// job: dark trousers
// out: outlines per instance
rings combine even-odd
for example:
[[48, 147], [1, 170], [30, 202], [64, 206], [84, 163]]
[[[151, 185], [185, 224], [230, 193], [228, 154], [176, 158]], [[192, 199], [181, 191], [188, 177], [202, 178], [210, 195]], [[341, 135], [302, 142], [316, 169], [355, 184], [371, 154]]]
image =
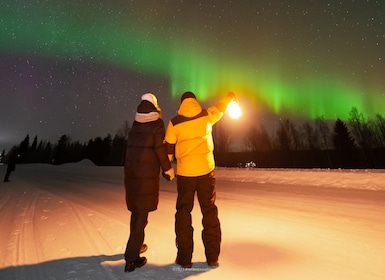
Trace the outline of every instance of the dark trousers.
[[4, 178], [4, 182], [5, 182], [9, 181], [9, 177], [12, 171], [8, 171], [8, 169]]
[[144, 230], [148, 222], [148, 212], [131, 212], [130, 231], [130, 235], [127, 244], [125, 254], [125, 261], [129, 262], [133, 261], [139, 258], [140, 253], [140, 249], [144, 241], [145, 234]]
[[9, 164], [7, 167], [6, 173], [4, 178], [4, 182], [8, 182], [9, 181], [9, 177], [13, 170], [14, 171], [15, 169], [11, 167], [10, 166]]
[[177, 260], [179, 264], [187, 264], [191, 263], [193, 248], [193, 231], [191, 214], [194, 204], [195, 193], [197, 193], [198, 199], [203, 217], [202, 222], [203, 227], [202, 238], [205, 249], [205, 253], [207, 262], [212, 262], [217, 261], [220, 253], [221, 233], [220, 222], [218, 218], [218, 210], [215, 204], [216, 197], [215, 182], [215, 178], [214, 171], [206, 175], [195, 177], [186, 177], [178, 175], [177, 180], [178, 197], [177, 199], [175, 221], [176, 243], [178, 250]]

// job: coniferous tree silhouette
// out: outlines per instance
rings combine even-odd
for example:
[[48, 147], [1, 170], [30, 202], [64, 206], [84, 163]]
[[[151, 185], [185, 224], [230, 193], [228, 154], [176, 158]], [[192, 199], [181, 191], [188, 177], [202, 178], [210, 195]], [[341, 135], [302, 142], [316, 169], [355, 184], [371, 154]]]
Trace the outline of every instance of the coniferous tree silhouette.
[[337, 153], [337, 167], [346, 168], [357, 167], [358, 164], [356, 156], [357, 152], [357, 148], [353, 139], [345, 123], [338, 118], [334, 125], [333, 134], [333, 143]]
[[229, 152], [230, 148], [230, 134], [226, 126], [226, 122], [222, 121], [224, 122], [218, 122], [213, 126], [212, 131], [213, 140], [215, 145], [215, 150], [218, 152]]
[[29, 134], [27, 134], [23, 141], [20, 143], [19, 148], [19, 154], [21, 158], [21, 162], [22, 162], [24, 161], [24, 157], [27, 153], [29, 148]]
[[260, 128], [255, 127], [257, 126], [251, 125], [248, 130], [245, 138], [244, 141], [245, 146], [251, 151], [271, 151], [272, 149], [272, 142], [270, 136], [267, 131], [265, 127], [266, 126], [261, 125]]
[[126, 137], [125, 139], [124, 135], [120, 135], [116, 134], [113, 139], [111, 145], [111, 164], [114, 165], [124, 165], [124, 159], [123, 154], [125, 154], [126, 142]]
[[33, 142], [31, 146], [31, 151], [35, 151], [37, 148], [37, 142], [38, 142], [37, 138], [38, 140], [37, 136], [35, 136]]
[[59, 140], [57, 145], [55, 149], [54, 156], [53, 160], [54, 164], [61, 164], [65, 162], [65, 157], [67, 150], [69, 142], [69, 137], [68, 139], [67, 135], [62, 135]]

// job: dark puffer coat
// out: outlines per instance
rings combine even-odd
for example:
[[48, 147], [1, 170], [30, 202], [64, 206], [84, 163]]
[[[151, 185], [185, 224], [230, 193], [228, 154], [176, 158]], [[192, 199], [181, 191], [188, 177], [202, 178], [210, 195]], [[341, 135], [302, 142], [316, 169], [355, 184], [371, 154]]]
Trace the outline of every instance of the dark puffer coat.
[[172, 168], [167, 155], [166, 147], [164, 143], [165, 130], [163, 120], [159, 118], [155, 120], [149, 120], [145, 122], [139, 122], [135, 120], [130, 131], [127, 145], [125, 165], [125, 183], [127, 208], [132, 212], [149, 212], [157, 209], [159, 194], [160, 167], [164, 172]]

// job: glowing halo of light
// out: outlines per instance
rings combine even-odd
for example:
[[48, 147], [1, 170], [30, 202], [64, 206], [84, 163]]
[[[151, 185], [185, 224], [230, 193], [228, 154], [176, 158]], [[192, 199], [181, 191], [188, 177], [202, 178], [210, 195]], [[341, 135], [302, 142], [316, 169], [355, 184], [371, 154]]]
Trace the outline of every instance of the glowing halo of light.
[[239, 119], [242, 115], [242, 111], [240, 107], [238, 102], [232, 101], [229, 105], [227, 110], [228, 114], [231, 119]]

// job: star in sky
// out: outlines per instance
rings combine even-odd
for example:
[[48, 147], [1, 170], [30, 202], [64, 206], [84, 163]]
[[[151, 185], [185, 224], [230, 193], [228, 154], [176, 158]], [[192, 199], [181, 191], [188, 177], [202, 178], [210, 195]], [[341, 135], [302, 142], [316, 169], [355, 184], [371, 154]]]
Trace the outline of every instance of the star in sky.
[[0, 144], [18, 143], [28, 134], [55, 141], [64, 133], [75, 140], [86, 141], [93, 137], [113, 134], [125, 120], [132, 120], [141, 95], [150, 91], [157, 95], [166, 121], [174, 115], [178, 107], [180, 93], [192, 90], [204, 104], [210, 104], [229, 91], [234, 91], [252, 113], [265, 114], [266, 118], [270, 115], [312, 119], [320, 115], [331, 120], [347, 118], [353, 105], [367, 116], [385, 111], [384, 56], [385, 51], [384, 2], [372, 0], [314, 1], [171, 1], [67, 1], [16, 0], [0, 2], [0, 91], [1, 95]]

